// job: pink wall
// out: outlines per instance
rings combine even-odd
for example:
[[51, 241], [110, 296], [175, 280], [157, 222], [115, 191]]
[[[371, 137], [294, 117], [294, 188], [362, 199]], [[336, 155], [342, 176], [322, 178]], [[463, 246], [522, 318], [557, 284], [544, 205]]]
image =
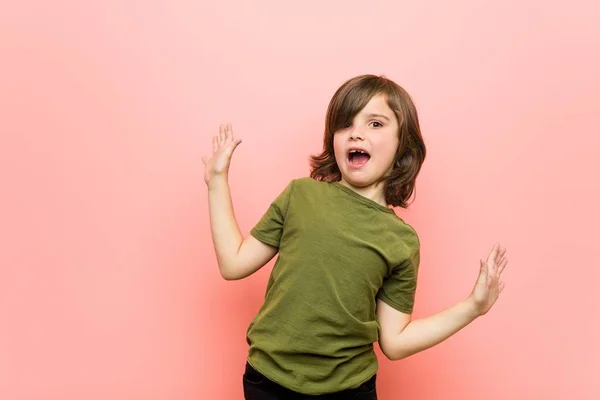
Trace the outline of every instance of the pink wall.
[[429, 153], [418, 183], [418, 199], [404, 217], [420, 231], [423, 249], [416, 317], [436, 312], [467, 295], [476, 277], [479, 261], [496, 239], [508, 247], [510, 263], [505, 275], [507, 289], [491, 313], [438, 347], [399, 362], [381, 361], [380, 399], [600, 399], [599, 248], [598, 242], [600, 78], [600, 7], [591, 1], [436, 2], [348, 1], [261, 2], [180, 0], [169, 2], [92, 1], [0, 2], [0, 398], [5, 400], [56, 399], [240, 399], [243, 364], [246, 356], [245, 329], [261, 303], [270, 265], [245, 281], [227, 283], [219, 277], [211, 243], [201, 156], [210, 153], [210, 138], [222, 122], [231, 122], [244, 141], [235, 153], [231, 179], [236, 214], [246, 233], [289, 179], [308, 174], [307, 156], [320, 150], [325, 108], [335, 89], [348, 78], [361, 73], [386, 74], [410, 91], [418, 105]]

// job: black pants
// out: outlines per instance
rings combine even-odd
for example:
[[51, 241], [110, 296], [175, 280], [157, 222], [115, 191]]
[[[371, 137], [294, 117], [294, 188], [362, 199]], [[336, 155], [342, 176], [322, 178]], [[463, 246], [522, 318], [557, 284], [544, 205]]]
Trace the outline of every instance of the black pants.
[[376, 375], [356, 389], [351, 389], [329, 394], [313, 396], [301, 394], [283, 387], [270, 380], [256, 370], [247, 362], [243, 379], [244, 396], [246, 400], [306, 400], [310, 399], [321, 400], [377, 400], [376, 385]]

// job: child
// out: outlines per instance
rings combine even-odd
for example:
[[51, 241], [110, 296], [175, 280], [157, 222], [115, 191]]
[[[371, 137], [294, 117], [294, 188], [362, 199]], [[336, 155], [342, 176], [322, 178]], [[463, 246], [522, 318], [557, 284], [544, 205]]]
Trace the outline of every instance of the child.
[[220, 273], [227, 280], [241, 279], [254, 273], [279, 253], [269, 279], [264, 303], [247, 330], [249, 349], [243, 383], [245, 399], [376, 399], [376, 376], [378, 364], [373, 345], [377, 340], [383, 354], [391, 360], [399, 360], [440, 343], [490, 310], [505, 285], [498, 280], [506, 264], [505, 249], [496, 244], [485, 262], [481, 260], [478, 280], [469, 296], [446, 310], [427, 318], [411, 320], [420, 256], [420, 244], [416, 232], [393, 212], [391, 206], [406, 208], [426, 153], [415, 107], [409, 95], [395, 83], [383, 77], [366, 75], [353, 78], [341, 86], [334, 95], [327, 110], [323, 153], [311, 159], [311, 176], [292, 180], [245, 239], [241, 233], [234, 215], [228, 182], [228, 171], [232, 154], [242, 140], [234, 138], [230, 124], [220, 128], [220, 135], [213, 138], [213, 155], [203, 159], [208, 190], [211, 228]]

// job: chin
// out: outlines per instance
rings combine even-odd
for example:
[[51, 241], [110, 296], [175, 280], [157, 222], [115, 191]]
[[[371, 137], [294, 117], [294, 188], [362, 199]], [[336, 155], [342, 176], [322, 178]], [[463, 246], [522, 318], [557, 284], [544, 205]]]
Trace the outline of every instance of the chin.
[[371, 186], [375, 184], [375, 181], [371, 180], [362, 180], [350, 179], [347, 177], [342, 176], [342, 182], [344, 182], [347, 184], [356, 188], [365, 188]]

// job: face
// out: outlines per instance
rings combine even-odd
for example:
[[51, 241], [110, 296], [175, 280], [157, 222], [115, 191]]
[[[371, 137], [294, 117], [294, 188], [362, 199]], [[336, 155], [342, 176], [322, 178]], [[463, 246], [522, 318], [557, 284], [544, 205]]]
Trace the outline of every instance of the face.
[[388, 174], [392, 167], [399, 143], [398, 132], [398, 122], [394, 113], [388, 105], [385, 96], [380, 94], [373, 97], [345, 128], [341, 129], [334, 134], [333, 142], [336, 161], [342, 176], [341, 183], [353, 189], [359, 193], [378, 202], [385, 204], [383, 193], [383, 184], [376, 185], [377, 180]]

